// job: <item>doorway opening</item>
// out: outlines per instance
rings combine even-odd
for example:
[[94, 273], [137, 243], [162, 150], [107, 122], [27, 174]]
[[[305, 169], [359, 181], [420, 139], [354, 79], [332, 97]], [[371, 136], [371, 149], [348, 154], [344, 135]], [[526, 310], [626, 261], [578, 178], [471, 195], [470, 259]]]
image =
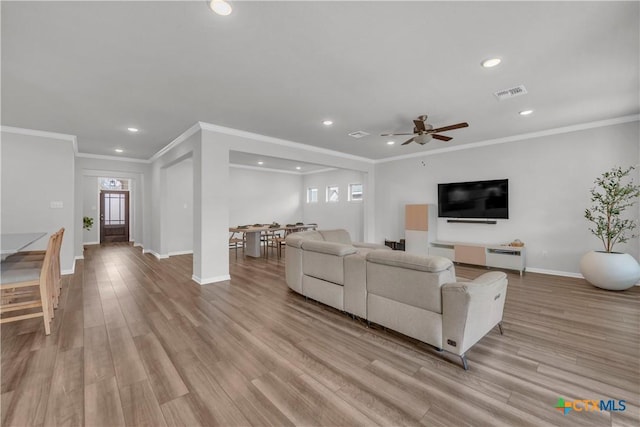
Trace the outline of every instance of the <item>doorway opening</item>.
[[111, 178], [101, 179], [100, 202], [100, 243], [115, 242], [128, 242], [130, 226], [129, 223], [129, 200], [128, 181], [124, 181]]

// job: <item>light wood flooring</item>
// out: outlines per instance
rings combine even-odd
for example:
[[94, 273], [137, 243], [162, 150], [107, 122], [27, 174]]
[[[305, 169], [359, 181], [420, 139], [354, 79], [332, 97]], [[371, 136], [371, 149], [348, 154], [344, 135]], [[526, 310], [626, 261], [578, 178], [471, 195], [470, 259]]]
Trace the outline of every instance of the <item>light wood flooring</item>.
[[[468, 352], [470, 370], [465, 372], [455, 357], [443, 356], [430, 347], [376, 326], [371, 328], [335, 310], [303, 298], [288, 289], [284, 281], [284, 260], [275, 260], [231, 258], [231, 281], [203, 286], [191, 282], [191, 256], [178, 256], [160, 261], [127, 244], [88, 247], [73, 276], [65, 276], [62, 300], [48, 338], [37, 319], [2, 326], [1, 416], [3, 426], [79, 425], [96, 426], [288, 426], [415, 425], [438, 426], [524, 426], [528, 425], [639, 426], [640, 287], [619, 294], [596, 289], [581, 280], [526, 273], [523, 278], [510, 272], [504, 323], [505, 336], [493, 331]], [[625, 412], [572, 412], [564, 415], [554, 407], [559, 399], [626, 400]], [[457, 275], [473, 279], [485, 270], [458, 265]]]

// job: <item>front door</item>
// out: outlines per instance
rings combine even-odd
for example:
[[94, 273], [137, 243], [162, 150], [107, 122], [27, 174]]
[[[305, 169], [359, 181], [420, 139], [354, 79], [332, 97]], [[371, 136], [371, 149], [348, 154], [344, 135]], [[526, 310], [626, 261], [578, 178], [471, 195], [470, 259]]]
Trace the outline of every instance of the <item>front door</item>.
[[112, 191], [102, 190], [100, 194], [100, 242], [129, 242], [129, 191]]

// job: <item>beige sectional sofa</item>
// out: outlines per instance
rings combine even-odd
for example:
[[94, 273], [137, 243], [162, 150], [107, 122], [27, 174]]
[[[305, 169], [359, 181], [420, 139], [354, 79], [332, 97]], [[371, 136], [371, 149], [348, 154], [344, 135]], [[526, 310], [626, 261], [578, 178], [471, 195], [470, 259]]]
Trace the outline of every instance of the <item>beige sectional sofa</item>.
[[291, 289], [307, 297], [427, 343], [435, 347], [460, 356], [465, 369], [467, 370], [466, 351], [497, 325], [501, 328], [502, 317], [507, 287], [506, 273], [500, 272], [488, 272], [471, 281], [456, 278], [453, 262], [446, 258], [434, 256], [419, 256], [397, 251], [375, 244], [352, 243], [346, 230], [295, 232], [286, 238], [286, 282]]

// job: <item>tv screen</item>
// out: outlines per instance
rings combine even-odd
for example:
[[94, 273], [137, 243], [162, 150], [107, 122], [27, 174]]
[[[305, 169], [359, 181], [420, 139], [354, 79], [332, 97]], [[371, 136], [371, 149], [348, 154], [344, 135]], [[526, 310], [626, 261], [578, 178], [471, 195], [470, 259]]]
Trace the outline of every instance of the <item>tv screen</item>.
[[471, 218], [494, 219], [508, 219], [509, 215], [508, 208], [508, 179], [496, 180], [438, 184], [438, 216], [448, 218]]

